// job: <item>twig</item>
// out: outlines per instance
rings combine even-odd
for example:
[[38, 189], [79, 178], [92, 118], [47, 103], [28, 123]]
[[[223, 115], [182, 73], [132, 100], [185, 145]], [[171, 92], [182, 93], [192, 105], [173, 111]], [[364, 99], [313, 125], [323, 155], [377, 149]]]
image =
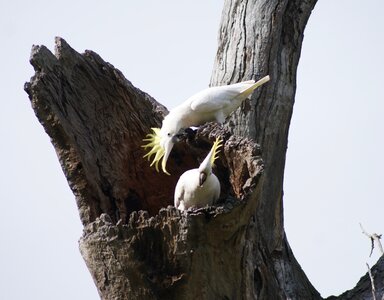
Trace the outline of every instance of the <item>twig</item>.
[[376, 241], [377, 244], [380, 251], [381, 255], [384, 255], [384, 253], [382, 245], [380, 240], [382, 236], [382, 234], [378, 234], [374, 233], [372, 234], [368, 234], [364, 229], [361, 223], [359, 223], [362, 230], [362, 233], [366, 235], [367, 237], [371, 239], [371, 251], [369, 256], [370, 258], [372, 254], [374, 249], [374, 242]]
[[375, 300], [376, 300], [376, 292], [374, 282], [374, 278], [371, 272], [371, 271], [370, 267], [368, 263], [366, 263], [368, 269], [368, 273], [370, 278], [372, 291], [372, 299]]

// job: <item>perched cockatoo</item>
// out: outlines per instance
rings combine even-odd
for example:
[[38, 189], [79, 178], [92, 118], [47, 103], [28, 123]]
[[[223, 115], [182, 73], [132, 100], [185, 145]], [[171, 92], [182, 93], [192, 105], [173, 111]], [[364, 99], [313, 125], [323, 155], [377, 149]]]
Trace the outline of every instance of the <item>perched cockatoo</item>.
[[192, 126], [198, 126], [208, 122], [215, 122], [223, 123], [228, 115], [239, 107], [244, 100], [257, 88], [271, 79], [268, 75], [256, 82], [251, 80], [229, 85], [212, 87], [205, 89], [194, 95], [170, 111], [168, 115], [163, 120], [161, 128], [152, 128], [153, 133], [147, 135], [146, 139], [143, 140], [149, 142], [142, 146], [144, 149], [151, 148], [149, 152], [144, 156], [150, 160], [153, 154], [155, 156], [150, 166], [155, 165], [157, 172], [159, 161], [162, 159], [161, 165], [163, 172], [169, 175], [166, 169], [167, 160], [175, 142], [177, 142], [180, 131]]
[[199, 167], [199, 168], [188, 170], [181, 175], [175, 187], [174, 200], [174, 206], [181, 210], [186, 210], [191, 207], [195, 207], [197, 208], [214, 204], [220, 195], [220, 183], [216, 175], [212, 173], [212, 166], [217, 158], [218, 150], [222, 144], [222, 139], [217, 138], [212, 147], [209, 153]]

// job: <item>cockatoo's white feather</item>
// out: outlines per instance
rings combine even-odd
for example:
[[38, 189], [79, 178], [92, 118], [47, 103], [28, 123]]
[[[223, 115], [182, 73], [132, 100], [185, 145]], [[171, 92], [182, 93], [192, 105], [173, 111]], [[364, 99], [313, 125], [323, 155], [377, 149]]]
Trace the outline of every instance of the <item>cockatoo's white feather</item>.
[[207, 122], [215, 121], [220, 123], [224, 122], [226, 117], [232, 112], [237, 109], [244, 100], [251, 95], [254, 90], [268, 81], [270, 76], [266, 76], [256, 82], [251, 80], [224, 86], [210, 87], [194, 95], [181, 104], [170, 111], [168, 115], [164, 118], [161, 129], [157, 128], [152, 128], [153, 134], [148, 134], [145, 140], [149, 142], [141, 147], [152, 149], [144, 156], [150, 158], [155, 153], [155, 157], [151, 165], [158, 166], [158, 162], [162, 159], [161, 167], [164, 173], [169, 174], [166, 169], [166, 163], [180, 130], [193, 126], [199, 126]]
[[211, 150], [199, 167], [199, 168], [188, 170], [181, 175], [175, 187], [174, 202], [175, 207], [181, 210], [186, 210], [192, 207], [198, 208], [201, 207], [214, 204], [220, 195], [220, 183], [216, 175], [212, 173], [212, 167], [218, 156], [219, 150], [223, 141], [217, 138]]
[[186, 101], [189, 101], [191, 109], [197, 112], [209, 112], [216, 111], [222, 109], [231, 104], [233, 100], [248, 88], [256, 83], [252, 80], [225, 86], [218, 86], [205, 89], [191, 97]]

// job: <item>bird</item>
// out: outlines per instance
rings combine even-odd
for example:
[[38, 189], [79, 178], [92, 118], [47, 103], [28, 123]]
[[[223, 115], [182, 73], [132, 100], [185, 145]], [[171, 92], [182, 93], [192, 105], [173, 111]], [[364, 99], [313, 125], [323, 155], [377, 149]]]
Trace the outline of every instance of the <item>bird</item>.
[[214, 143], [210, 151], [198, 168], [187, 170], [181, 175], [176, 185], [174, 193], [174, 206], [180, 210], [186, 210], [190, 208], [198, 208], [214, 204], [220, 196], [220, 183], [216, 175], [212, 173], [212, 167], [215, 161], [218, 157], [219, 149], [222, 145], [222, 139], [217, 138]]
[[159, 173], [159, 165], [160, 159], [162, 171], [169, 176], [170, 174], [166, 169], [166, 164], [170, 153], [174, 145], [180, 138], [180, 132], [184, 129], [194, 126], [200, 126], [207, 122], [214, 122], [223, 123], [228, 115], [239, 107], [243, 101], [251, 95], [254, 90], [271, 79], [268, 75], [255, 82], [254, 80], [245, 81], [229, 85], [210, 87], [203, 90], [192, 96], [182, 103], [171, 110], [167, 116], [163, 119], [161, 128], [151, 128], [152, 133], [147, 134], [143, 141], [148, 143], [141, 146], [145, 149], [151, 148], [143, 157], [150, 161], [154, 154], [154, 158], [150, 166], [154, 166]]

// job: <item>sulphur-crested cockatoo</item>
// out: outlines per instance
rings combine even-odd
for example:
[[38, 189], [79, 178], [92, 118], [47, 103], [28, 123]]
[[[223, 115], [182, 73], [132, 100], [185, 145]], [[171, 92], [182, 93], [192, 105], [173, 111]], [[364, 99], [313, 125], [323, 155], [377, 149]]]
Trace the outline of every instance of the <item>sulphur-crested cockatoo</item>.
[[185, 129], [192, 126], [198, 126], [208, 122], [215, 122], [223, 123], [228, 115], [239, 107], [242, 102], [257, 88], [271, 79], [268, 75], [256, 82], [251, 80], [229, 85], [212, 87], [205, 89], [194, 95], [178, 106], [171, 110], [167, 116], [163, 120], [161, 128], [152, 128], [152, 133], [147, 135], [147, 138], [143, 140], [149, 143], [142, 146], [145, 149], [150, 148], [150, 150], [145, 156], [150, 160], [153, 154], [155, 156], [151, 165], [155, 165], [157, 172], [159, 161], [162, 159], [161, 165], [163, 172], [169, 175], [166, 169], [167, 160], [175, 142], [178, 140], [177, 136], [181, 129]]
[[217, 138], [212, 147], [209, 153], [199, 167], [199, 168], [188, 170], [181, 175], [175, 187], [174, 200], [174, 206], [181, 210], [186, 210], [191, 207], [197, 208], [214, 204], [219, 197], [220, 193], [220, 183], [216, 175], [212, 173], [212, 166], [217, 158], [218, 150], [222, 144], [222, 139]]

